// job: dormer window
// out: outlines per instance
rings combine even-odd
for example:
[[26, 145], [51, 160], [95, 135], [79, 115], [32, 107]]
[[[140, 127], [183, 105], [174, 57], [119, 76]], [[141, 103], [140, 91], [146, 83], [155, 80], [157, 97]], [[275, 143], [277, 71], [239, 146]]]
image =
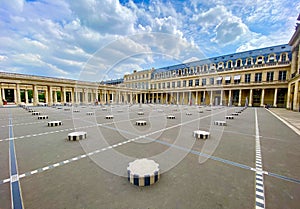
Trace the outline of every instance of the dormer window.
[[242, 61], [243, 60], [240, 59], [236, 60], [236, 67], [242, 67]]

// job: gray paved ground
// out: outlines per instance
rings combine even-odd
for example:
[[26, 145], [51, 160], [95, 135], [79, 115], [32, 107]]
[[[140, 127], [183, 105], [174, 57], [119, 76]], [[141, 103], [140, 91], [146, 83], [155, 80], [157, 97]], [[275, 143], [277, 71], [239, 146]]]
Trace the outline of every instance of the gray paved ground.
[[[175, 208], [255, 208], [255, 177], [256, 143], [255, 112], [257, 112], [259, 133], [262, 155], [263, 170], [269, 173], [264, 174], [265, 208], [297, 208], [300, 204], [300, 137], [268, 111], [262, 108], [248, 108], [232, 120], [227, 120], [228, 125], [224, 127], [212, 125], [215, 120], [224, 120], [225, 116], [241, 109], [237, 107], [207, 107], [151, 105], [133, 106], [117, 105], [104, 110], [100, 107], [75, 107], [81, 112], [77, 113], [69, 110], [46, 107], [33, 108], [49, 116], [49, 120], [39, 120], [22, 108], [0, 108], [0, 209], [7, 209], [11, 204], [9, 175], [9, 117], [12, 118], [14, 138], [23, 203], [26, 209], [53, 208]], [[151, 158], [160, 164], [161, 179], [150, 187], [138, 187], [129, 183], [126, 177], [126, 167], [131, 160], [144, 157]], [[78, 142], [67, 141], [67, 134], [75, 130], [87, 131], [88, 138]], [[206, 140], [195, 140], [191, 132], [198, 129], [210, 131], [211, 137]], [[64, 125], [56, 127], [48, 127], [47, 122], [52, 120], [61, 120]], [[136, 127], [135, 120], [147, 120], [147, 126]], [[170, 114], [175, 115], [177, 119], [171, 120], [165, 118]], [[108, 120], [104, 118], [109, 114], [114, 114], [114, 119]], [[91, 116], [85, 114], [91, 111], [96, 114]], [[143, 111], [145, 115], [138, 115], [137, 111]], [[209, 160], [204, 154], [212, 155]], [[186, 111], [193, 114], [187, 116]]]

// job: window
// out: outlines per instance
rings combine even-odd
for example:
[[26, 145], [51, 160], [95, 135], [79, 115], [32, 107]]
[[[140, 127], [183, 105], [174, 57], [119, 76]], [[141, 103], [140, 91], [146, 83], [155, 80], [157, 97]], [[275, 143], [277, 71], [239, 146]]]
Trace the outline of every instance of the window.
[[206, 79], [204, 77], [202, 80], [202, 86], [205, 86], [206, 84]]
[[228, 69], [232, 68], [232, 61], [228, 61], [227, 63], [227, 67]]
[[161, 89], [161, 83], [158, 83], [158, 89]]
[[246, 62], [247, 66], [251, 66], [253, 63], [253, 59], [254, 58], [251, 57], [247, 58]]
[[281, 62], [289, 61], [288, 60], [287, 53], [282, 53], [281, 56]]
[[172, 82], [172, 88], [175, 88], [175, 82]]
[[230, 76], [226, 76], [225, 79], [225, 84], [227, 84], [227, 85], [231, 83], [231, 77]]
[[236, 67], [241, 67], [242, 65], [242, 60], [240, 59], [239, 58], [236, 62]]
[[278, 80], [281, 81], [286, 81], [286, 71], [279, 71], [279, 73]]
[[181, 87], [181, 81], [177, 81], [177, 87]]
[[214, 78], [210, 78], [210, 85], [213, 85], [214, 83]]
[[170, 82], [167, 82], [167, 88], [170, 88]]
[[184, 80], [183, 83], [183, 87], [186, 87], [186, 80]]
[[271, 82], [273, 81], [274, 74], [273, 70], [272, 72], [267, 72], [267, 76], [266, 81]]
[[193, 80], [189, 80], [189, 85], [190, 87], [193, 86]]
[[251, 74], [245, 74], [245, 83], [250, 83], [251, 79]]
[[270, 54], [268, 58], [268, 62], [271, 63], [277, 62], [276, 61], [276, 55], [274, 54]]
[[262, 81], [262, 73], [255, 73], [255, 82], [259, 83], [260, 82]]
[[259, 64], [264, 64], [264, 61], [263, 56], [258, 56], [256, 62], [256, 64], [261, 65]]
[[199, 86], [199, 79], [196, 79], [195, 82], [195, 86]]
[[165, 88], [165, 83], [162, 83], [162, 88]]
[[234, 84], [239, 84], [241, 79], [241, 76], [239, 75], [235, 75], [234, 78]]
[[222, 77], [218, 77], [216, 81], [217, 86], [218, 85], [221, 85], [222, 83]]

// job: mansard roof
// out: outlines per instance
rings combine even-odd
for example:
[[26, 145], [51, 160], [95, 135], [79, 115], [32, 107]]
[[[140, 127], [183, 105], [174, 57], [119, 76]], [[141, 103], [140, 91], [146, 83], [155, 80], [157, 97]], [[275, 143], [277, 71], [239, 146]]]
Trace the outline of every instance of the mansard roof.
[[291, 47], [287, 44], [283, 44], [285, 45], [280, 45], [263, 48], [247, 51], [230, 54], [221, 56], [214, 57], [186, 63], [164, 67], [156, 69], [153, 73], [155, 73], [169, 71], [180, 69], [204, 65], [206, 64], [210, 65], [212, 63], [226, 62], [230, 60], [235, 61], [233, 60], [241, 59], [244, 61], [249, 57], [255, 58], [258, 56], [263, 56], [267, 57], [270, 54], [274, 53], [278, 56], [283, 52], [288, 52], [290, 55], [291, 51]]

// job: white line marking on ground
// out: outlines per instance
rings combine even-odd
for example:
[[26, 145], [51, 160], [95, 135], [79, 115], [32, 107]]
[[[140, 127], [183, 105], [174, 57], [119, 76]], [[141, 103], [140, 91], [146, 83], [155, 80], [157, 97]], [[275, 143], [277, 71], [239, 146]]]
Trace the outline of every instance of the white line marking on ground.
[[[255, 107], [255, 129], [256, 137], [255, 135], [256, 145], [256, 169], [255, 167], [256, 173], [255, 177], [256, 187], [255, 191], [256, 197], [256, 209], [263, 209], [265, 208], [265, 204], [264, 185], [262, 167], [262, 163], [261, 152], [260, 141], [259, 130], [257, 113], [257, 109]], [[257, 184], [258, 182], [259, 184], [259, 185]]]

